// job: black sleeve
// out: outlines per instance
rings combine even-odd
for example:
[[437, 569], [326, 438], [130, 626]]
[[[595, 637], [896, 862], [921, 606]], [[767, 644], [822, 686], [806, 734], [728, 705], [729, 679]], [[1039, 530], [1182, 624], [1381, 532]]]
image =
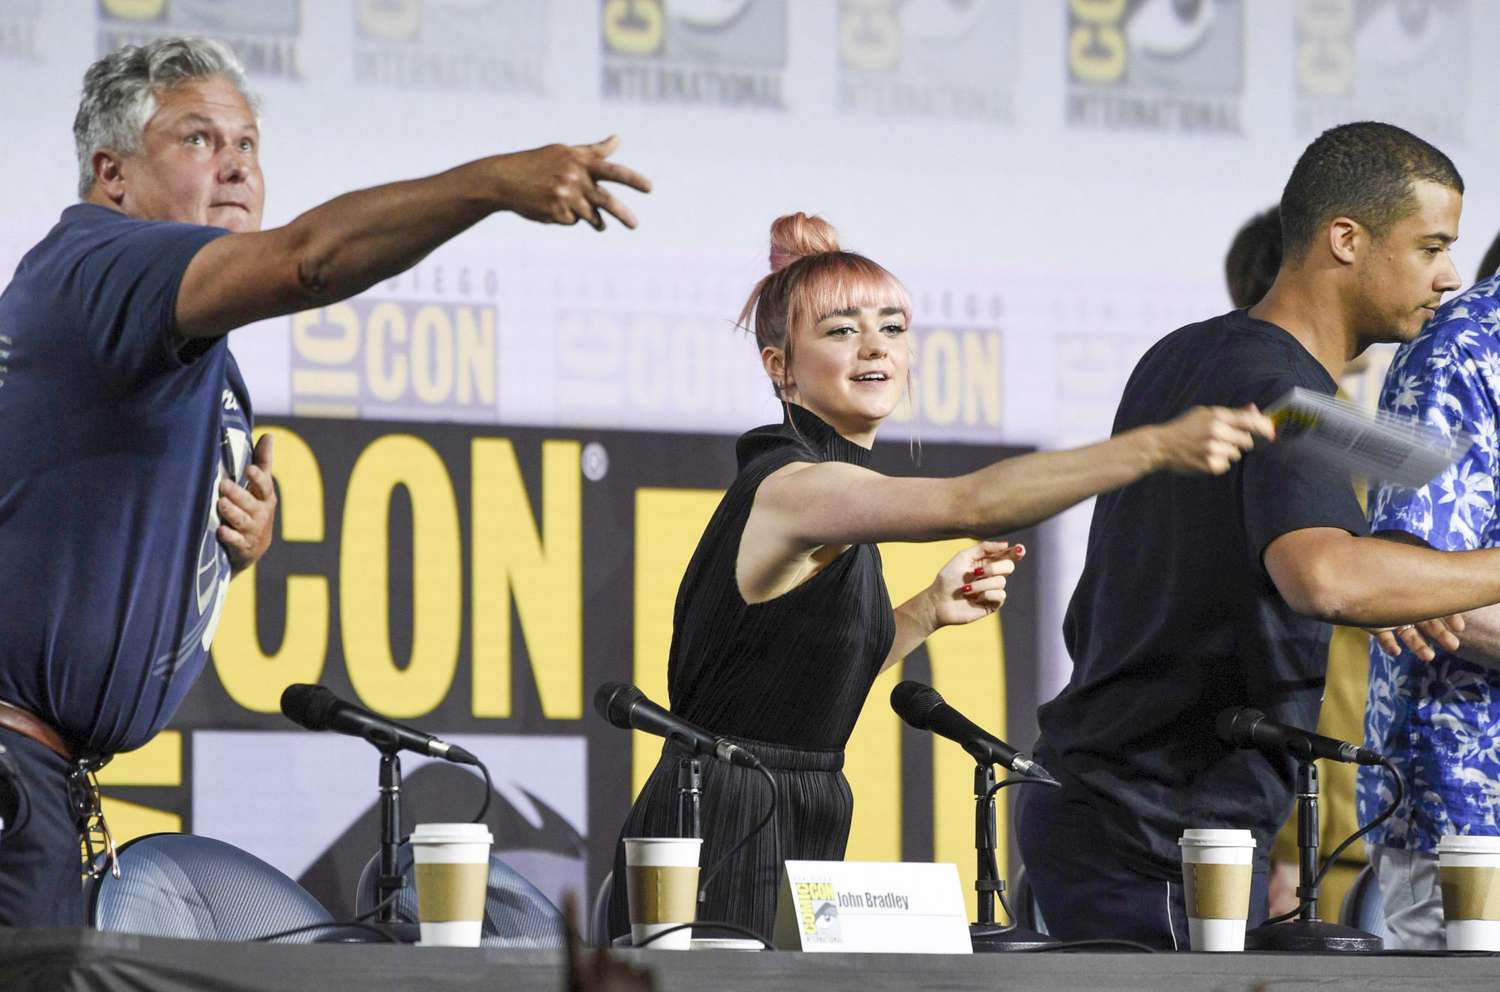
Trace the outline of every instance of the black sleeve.
[[[1308, 528], [1337, 528], [1359, 536], [1369, 532], [1364, 512], [1359, 504], [1353, 480], [1347, 472], [1332, 467], [1293, 442], [1279, 442], [1252, 450], [1243, 460], [1240, 477], [1244, 524], [1248, 550], [1259, 567], [1267, 546], [1285, 533]], [[1297, 381], [1297, 377], [1276, 377], [1258, 385], [1255, 402], [1263, 409], [1295, 386], [1315, 388], [1315, 384]]]

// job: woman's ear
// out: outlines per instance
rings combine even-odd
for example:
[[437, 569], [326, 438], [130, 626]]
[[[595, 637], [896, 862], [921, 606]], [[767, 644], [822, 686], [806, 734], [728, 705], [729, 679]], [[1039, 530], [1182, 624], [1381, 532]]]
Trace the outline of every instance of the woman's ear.
[[761, 350], [762, 365], [779, 394], [784, 394], [786, 390], [795, 384], [790, 379], [783, 349], [768, 345]]

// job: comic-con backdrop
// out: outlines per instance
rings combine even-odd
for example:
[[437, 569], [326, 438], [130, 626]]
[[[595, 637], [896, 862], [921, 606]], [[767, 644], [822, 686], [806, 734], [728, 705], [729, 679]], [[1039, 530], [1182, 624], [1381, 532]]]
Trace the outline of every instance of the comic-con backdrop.
[[[184, 825], [237, 840], [312, 882], [336, 877], [363, 854], [375, 775], [359, 742], [293, 735], [273, 712], [281, 685], [320, 678], [372, 707], [473, 741], [498, 772], [500, 833], [549, 887], [598, 872], [604, 845], [648, 756], [587, 715], [591, 685], [632, 675], [659, 696], [670, 597], [708, 501], [729, 477], [727, 437], [778, 417], [752, 347], [730, 324], [765, 265], [766, 230], [773, 217], [797, 208], [826, 214], [849, 245], [886, 263], [911, 286], [915, 302], [913, 395], [885, 432], [886, 458], [909, 470], [908, 438], [920, 439], [926, 466], [978, 464], [1009, 445], [1055, 447], [1105, 436], [1124, 377], [1148, 344], [1174, 327], [1228, 309], [1220, 260], [1239, 223], [1274, 202], [1297, 154], [1322, 127], [1347, 119], [1386, 119], [1412, 128], [1448, 150], [1469, 181], [1458, 266], [1469, 276], [1500, 221], [1496, 133], [1483, 88], [1500, 5], [1472, 0], [281, 0], [0, 0], [0, 101], [7, 151], [0, 193], [0, 278], [77, 194], [71, 125], [83, 68], [103, 50], [167, 34], [213, 34], [236, 48], [260, 97], [270, 225], [348, 189], [428, 173], [492, 152], [622, 135], [619, 158], [656, 181], [652, 195], [623, 194], [642, 219], [638, 232], [547, 229], [503, 217], [480, 224], [408, 272], [346, 303], [233, 332], [258, 413], [278, 424], [283, 534], [256, 578], [235, 581], [210, 669], [171, 735], [112, 769], [142, 828]], [[951, 680], [979, 721], [1023, 739], [1036, 704], [1067, 677], [1059, 621], [1083, 558], [1087, 505], [1040, 529], [1011, 605], [1005, 614], [1003, 678], [998, 627], [953, 634], [963, 656], [930, 660], [934, 678]], [[854, 854], [963, 857], [965, 774], [945, 748], [899, 739], [889, 722], [863, 729], [850, 766], [860, 798]], [[462, 804], [480, 799], [409, 761], [412, 797]], [[888, 553], [893, 588], [915, 584], [935, 549]], [[1379, 361], [1345, 385], [1358, 397], [1380, 378]]]
[[[665, 668], [677, 582], [734, 466], [733, 443], [717, 436], [525, 429], [294, 418], [261, 427], [274, 433], [282, 517], [277, 552], [235, 581], [214, 642], [211, 665], [168, 731], [141, 751], [119, 757], [102, 775], [117, 833], [184, 828], [236, 843], [300, 879], [335, 910], [351, 908], [355, 882], [378, 842], [377, 751], [359, 739], [300, 731], [279, 714], [279, 696], [289, 682], [322, 682], [351, 700], [459, 743], [486, 761], [498, 793], [488, 816], [500, 852], [551, 896], [595, 886], [608, 868], [623, 811], [660, 751], [659, 739], [631, 739], [595, 715], [593, 689], [605, 681], [628, 680], [665, 702]], [[858, 800], [850, 856], [874, 860], [949, 860], [972, 866], [972, 763], [959, 748], [904, 728], [884, 700], [901, 677], [929, 681], [980, 723], [1023, 741], [1031, 736], [1038, 572], [1028, 568], [1013, 581], [1004, 615], [939, 633], [920, 651], [879, 679], [849, 748], [846, 770]], [[481, 805], [484, 783], [466, 769], [405, 755], [404, 821], [468, 819]], [[894, 474], [963, 472], [1014, 450], [930, 444], [886, 446], [875, 465]], [[882, 547], [888, 582], [897, 601], [918, 591], [965, 541]]]

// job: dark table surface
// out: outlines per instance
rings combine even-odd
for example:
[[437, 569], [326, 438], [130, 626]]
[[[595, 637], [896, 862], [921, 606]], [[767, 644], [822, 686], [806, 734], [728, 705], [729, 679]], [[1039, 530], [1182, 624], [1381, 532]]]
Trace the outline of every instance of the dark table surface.
[[[1426, 986], [1435, 991], [1500, 990], [1500, 957], [1483, 956], [1395, 955], [1151, 954], [1086, 951], [1040, 954], [926, 955], [819, 954], [716, 951], [673, 952], [644, 950], [619, 952], [623, 958], [651, 970], [661, 990], [805, 989], [818, 992], [899, 990], [1116, 989], [1168, 992], [1176, 990], [1408, 990]], [[406, 988], [420, 992], [489, 990], [557, 992], [565, 988], [562, 955], [554, 951], [494, 949], [438, 949], [385, 945], [273, 945], [190, 941], [81, 930], [0, 930], [0, 988], [8, 992], [124, 992], [185, 992], [307, 989], [323, 992]]]

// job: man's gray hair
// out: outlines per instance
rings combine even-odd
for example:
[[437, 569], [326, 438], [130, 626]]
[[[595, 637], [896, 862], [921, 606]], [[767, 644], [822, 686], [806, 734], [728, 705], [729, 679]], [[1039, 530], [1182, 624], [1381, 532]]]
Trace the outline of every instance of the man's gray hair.
[[84, 74], [83, 92], [73, 127], [79, 167], [79, 196], [86, 199], [94, 183], [92, 159], [96, 150], [110, 149], [126, 155], [137, 152], [146, 125], [157, 110], [157, 95], [163, 90], [190, 80], [218, 76], [228, 79], [243, 95], [253, 110], [258, 113], [258, 101], [248, 92], [243, 65], [227, 46], [215, 40], [196, 38], [164, 38], [138, 46], [125, 46], [96, 61]]

